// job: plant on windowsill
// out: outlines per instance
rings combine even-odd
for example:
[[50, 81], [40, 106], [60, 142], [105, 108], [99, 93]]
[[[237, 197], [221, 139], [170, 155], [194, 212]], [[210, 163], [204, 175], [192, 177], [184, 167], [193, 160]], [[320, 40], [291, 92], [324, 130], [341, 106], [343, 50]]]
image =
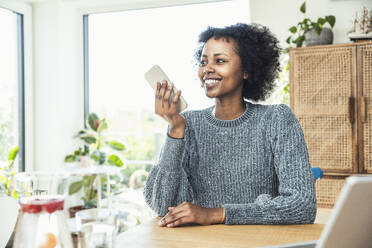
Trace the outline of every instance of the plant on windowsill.
[[18, 196], [17, 192], [13, 189], [12, 188], [12, 179], [13, 177], [16, 173], [13, 168], [14, 162], [17, 156], [19, 150], [18, 146], [15, 146], [10, 152], [8, 156], [8, 161], [6, 166], [0, 167], [0, 196], [5, 195], [10, 196], [16, 199], [18, 198]]
[[[84, 168], [88, 168], [92, 165], [98, 166], [109, 165], [119, 167], [123, 167], [124, 163], [120, 157], [126, 148], [124, 144], [118, 141], [110, 139], [103, 134], [108, 128], [108, 124], [105, 118], [99, 119], [96, 113], [90, 113], [86, 123], [87, 128], [79, 131], [74, 137], [79, 139], [83, 142], [83, 146], [74, 151], [73, 153], [66, 156], [64, 160], [67, 163], [77, 163], [76, 166], [80, 166]], [[84, 208], [92, 208], [97, 207], [98, 191], [95, 183], [97, 179], [97, 175], [91, 175], [87, 174], [70, 184], [68, 193], [71, 195], [80, 192], [83, 196], [80, 198], [84, 201], [84, 206], [76, 206], [77, 210]], [[120, 182], [120, 178], [116, 176], [110, 181], [111, 192], [114, 193], [118, 191], [118, 187], [115, 185]], [[107, 187], [107, 177], [100, 177], [102, 188]], [[69, 212], [75, 212], [73, 210]]]

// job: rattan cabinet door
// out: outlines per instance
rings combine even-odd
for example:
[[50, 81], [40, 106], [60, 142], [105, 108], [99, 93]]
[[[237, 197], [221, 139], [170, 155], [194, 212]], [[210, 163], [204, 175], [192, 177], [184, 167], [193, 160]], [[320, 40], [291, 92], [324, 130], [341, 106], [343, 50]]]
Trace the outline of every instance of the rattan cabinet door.
[[358, 123], [360, 126], [359, 130], [360, 156], [360, 168], [365, 172], [372, 173], [372, 45], [364, 45], [358, 47], [358, 54], [357, 58], [358, 62], [358, 70], [360, 86], [361, 92], [360, 89], [359, 113], [360, 119], [359, 117]]
[[326, 176], [320, 180], [316, 180], [316, 186], [317, 206], [320, 208], [333, 208], [337, 200], [343, 186], [344, 186], [346, 177], [334, 176]]
[[353, 166], [353, 142], [354, 118], [352, 98], [355, 94], [355, 86], [354, 73], [352, 65], [356, 49], [349, 46], [341, 47], [323, 46], [319, 48], [306, 48], [294, 49], [290, 51], [290, 72], [291, 94], [291, 106], [302, 126], [309, 152], [310, 160], [312, 166], [320, 166], [325, 172], [342, 173], [349, 173], [357, 170], [357, 165]]

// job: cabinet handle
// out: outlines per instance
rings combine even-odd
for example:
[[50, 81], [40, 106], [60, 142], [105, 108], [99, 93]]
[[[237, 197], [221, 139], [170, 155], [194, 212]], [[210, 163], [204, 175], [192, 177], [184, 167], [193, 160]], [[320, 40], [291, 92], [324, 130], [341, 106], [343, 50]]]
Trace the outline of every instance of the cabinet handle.
[[353, 124], [355, 121], [355, 98], [353, 97], [349, 97], [349, 119], [351, 124]]
[[366, 101], [364, 96], [361, 96], [360, 101], [360, 105], [361, 117], [361, 121], [362, 123], [366, 123], [367, 120], [366, 119], [367, 114], [366, 111], [367, 111], [366, 106]]

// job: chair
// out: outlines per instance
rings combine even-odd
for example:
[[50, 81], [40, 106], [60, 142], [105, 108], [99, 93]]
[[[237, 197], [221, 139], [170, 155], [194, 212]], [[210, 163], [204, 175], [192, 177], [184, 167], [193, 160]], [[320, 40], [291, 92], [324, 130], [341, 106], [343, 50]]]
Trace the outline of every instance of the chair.
[[1, 222], [0, 229], [0, 247], [4, 247], [6, 246], [8, 241], [12, 234], [16, 223], [19, 211], [18, 208], [19, 210], [18, 202], [14, 198], [7, 196], [2, 196], [4, 197], [0, 197], [0, 207], [1, 205], [0, 218]]
[[323, 172], [321, 168], [317, 167], [312, 167], [312, 169], [314, 177], [315, 180], [320, 179], [323, 177]]

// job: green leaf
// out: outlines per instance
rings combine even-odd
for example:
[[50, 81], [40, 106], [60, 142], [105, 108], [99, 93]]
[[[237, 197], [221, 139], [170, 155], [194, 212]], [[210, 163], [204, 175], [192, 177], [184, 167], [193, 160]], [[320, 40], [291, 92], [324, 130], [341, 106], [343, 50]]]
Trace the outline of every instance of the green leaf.
[[8, 160], [15, 160], [15, 159], [17, 155], [19, 150], [18, 146], [17, 146], [13, 148], [10, 152], [8, 156]]
[[90, 113], [88, 116], [88, 124], [91, 129], [95, 131], [97, 131], [97, 128], [95, 128], [94, 123], [95, 121], [99, 121], [99, 120], [98, 116], [94, 113]]
[[77, 138], [81, 136], [86, 134], [86, 130], [81, 130], [74, 136], [72, 137]]
[[73, 155], [78, 156], [81, 154], [81, 150], [83, 149], [79, 148], [76, 150], [75, 150]]
[[76, 160], [76, 156], [74, 155], [67, 155], [64, 160], [64, 162], [70, 163], [71, 162], [75, 162]]
[[300, 10], [301, 12], [305, 14], [306, 12], [306, 2], [305, 2], [301, 5]]
[[321, 25], [322, 26], [325, 22], [326, 24], [326, 20], [323, 18], [318, 18], [317, 23]]
[[101, 132], [107, 129], [108, 129], [108, 125], [106, 120], [105, 118], [101, 120], [97, 129], [97, 132]]
[[18, 194], [16, 190], [14, 190], [11, 192], [11, 196], [16, 199], [18, 199]]
[[321, 26], [319, 25], [315, 25], [315, 27], [314, 28], [317, 34], [320, 35], [320, 34], [322, 30]]
[[88, 146], [84, 146], [84, 150], [80, 147], [76, 150], [75, 150], [73, 155], [75, 155], [75, 157], [87, 155], [89, 153]]
[[90, 144], [94, 144], [96, 142], [96, 138], [92, 135], [86, 135], [88, 136], [83, 136], [79, 138], [85, 142], [85, 143]]
[[83, 185], [83, 181], [77, 181], [73, 183], [69, 186], [69, 195], [71, 195], [78, 192], [82, 187]]
[[85, 176], [83, 177], [84, 187], [88, 187], [93, 184], [93, 180], [94, 180], [93, 176]]
[[328, 23], [329, 23], [332, 28], [334, 27], [336, 19], [335, 16], [331, 15], [327, 16], [325, 18]]
[[111, 154], [108, 157], [108, 162], [111, 166], [112, 165], [120, 167], [124, 165], [124, 164], [120, 158], [117, 155]]
[[104, 164], [104, 163], [106, 159], [106, 153], [99, 150], [95, 150], [91, 155], [91, 158], [95, 160], [97, 163], [101, 165]]
[[304, 34], [310, 30], [311, 29], [310, 26], [307, 26], [303, 28], [303, 34]]
[[291, 37], [288, 37], [286, 40], [286, 41], [289, 45], [291, 41]]
[[126, 149], [126, 146], [123, 144], [117, 141], [113, 140], [106, 143], [113, 149], [120, 151], [122, 151]]
[[296, 44], [296, 47], [302, 47], [303, 45], [303, 41], [305, 40], [305, 36], [303, 35], [301, 36], [300, 36], [295, 40], [292, 42]]
[[295, 26], [291, 26], [293, 27], [289, 28], [289, 31], [294, 34], [297, 32], [297, 27]]
[[285, 70], [288, 71], [289, 71], [290, 66], [288, 62], [285, 67]]

